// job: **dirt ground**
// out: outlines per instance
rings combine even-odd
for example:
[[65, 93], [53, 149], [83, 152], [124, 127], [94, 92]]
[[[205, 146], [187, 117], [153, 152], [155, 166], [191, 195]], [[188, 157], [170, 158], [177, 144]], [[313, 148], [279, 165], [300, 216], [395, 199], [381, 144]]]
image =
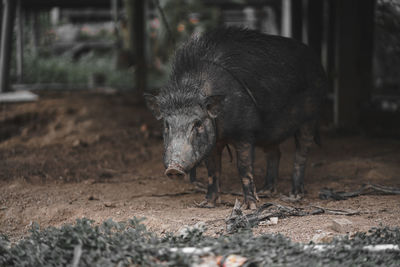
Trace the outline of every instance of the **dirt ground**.
[[[98, 222], [111, 218], [118, 221], [135, 217], [146, 217], [145, 223], [149, 229], [159, 233], [176, 232], [184, 226], [204, 222], [210, 235], [217, 235], [225, 231], [225, 219], [230, 213], [236, 196], [227, 193], [222, 196], [223, 203], [213, 209], [196, 208], [195, 202], [203, 201], [204, 193], [196, 192], [190, 183], [184, 180], [173, 180], [163, 175], [162, 154], [163, 147], [159, 124], [145, 108], [138, 108], [130, 94], [72, 93], [42, 92], [38, 102], [32, 103], [2, 105], [0, 111], [0, 234], [6, 234], [13, 240], [17, 240], [27, 234], [32, 222], [37, 222], [43, 227], [73, 223], [77, 218], [86, 217]], [[368, 182], [390, 186], [400, 187], [400, 139], [386, 139], [355, 135], [340, 135], [324, 127], [322, 134], [323, 147], [314, 147], [310, 154], [305, 184], [308, 194], [300, 203], [285, 203], [280, 195], [270, 199], [264, 198], [259, 203], [271, 202], [300, 207], [312, 205], [335, 209], [346, 209], [359, 211], [360, 215], [347, 217], [353, 224], [350, 231], [365, 231], [375, 226], [400, 226], [400, 195], [367, 195], [341, 201], [321, 200], [317, 197], [319, 190], [326, 187], [344, 191], [357, 189], [364, 183]], [[294, 241], [309, 242], [316, 234], [326, 233], [330, 236], [341, 234], [331, 229], [331, 219], [344, 217], [337, 215], [316, 215], [301, 217], [291, 217], [279, 220], [277, 225], [254, 228], [254, 233], [281, 233]], [[285, 196], [290, 191], [294, 146], [293, 140], [288, 140], [283, 145], [278, 191]], [[223, 161], [222, 190], [230, 192], [240, 192], [241, 188], [234, 162], [230, 163], [228, 152], [224, 151]], [[257, 150], [255, 167], [256, 185], [262, 187], [266, 165], [262, 150]], [[202, 165], [197, 175], [205, 182], [205, 169]]]

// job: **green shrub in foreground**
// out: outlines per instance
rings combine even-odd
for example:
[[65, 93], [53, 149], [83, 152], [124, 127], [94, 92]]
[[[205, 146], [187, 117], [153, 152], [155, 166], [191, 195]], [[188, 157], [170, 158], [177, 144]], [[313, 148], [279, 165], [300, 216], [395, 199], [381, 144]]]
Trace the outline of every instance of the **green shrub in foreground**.
[[217, 238], [204, 236], [204, 227], [195, 227], [189, 228], [177, 235], [170, 234], [160, 237], [148, 231], [141, 221], [135, 218], [126, 222], [115, 222], [109, 219], [101, 225], [94, 225], [92, 220], [84, 219], [78, 219], [74, 225], [65, 225], [59, 228], [52, 227], [42, 230], [37, 224], [33, 224], [30, 236], [23, 239], [16, 244], [11, 244], [5, 236], [0, 236], [0, 266], [168, 266], [190, 266], [194, 263], [202, 261], [201, 255], [185, 253], [178, 249], [170, 250], [174, 248], [192, 247], [201, 248], [208, 247], [213, 255], [226, 255], [235, 254], [247, 257], [249, 261], [261, 266], [342, 266], [359, 265], [372, 266], [376, 265], [395, 266], [400, 265], [400, 253], [395, 251], [369, 252], [362, 249], [364, 245], [389, 244], [395, 244], [400, 245], [400, 230], [386, 228], [372, 229], [369, 234], [358, 233], [351, 239], [347, 238], [334, 240], [329, 248], [322, 253], [312, 249], [313, 243], [306, 248], [304, 244], [294, 243], [280, 235], [273, 235], [253, 236], [250, 230], [231, 235], [222, 235]]

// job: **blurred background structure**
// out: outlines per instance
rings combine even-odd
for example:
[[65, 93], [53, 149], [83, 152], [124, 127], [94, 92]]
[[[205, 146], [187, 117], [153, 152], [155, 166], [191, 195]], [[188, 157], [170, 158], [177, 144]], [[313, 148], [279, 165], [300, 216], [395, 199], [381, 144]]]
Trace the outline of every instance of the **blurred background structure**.
[[46, 89], [57, 90], [130, 90], [136, 93], [139, 100], [145, 90], [155, 91], [166, 81], [170, 68], [170, 59], [175, 47], [190, 35], [198, 34], [223, 24], [241, 26], [271, 34], [293, 37], [311, 46], [320, 57], [330, 81], [330, 91], [327, 102], [331, 105], [327, 117], [337, 127], [353, 130], [363, 127], [377, 126], [393, 128], [400, 111], [400, 42], [400, 0], [394, 0], [159, 0], [3, 0], [1, 8], [2, 17], [1, 26], [0, 92], [25, 89], [32, 90]]

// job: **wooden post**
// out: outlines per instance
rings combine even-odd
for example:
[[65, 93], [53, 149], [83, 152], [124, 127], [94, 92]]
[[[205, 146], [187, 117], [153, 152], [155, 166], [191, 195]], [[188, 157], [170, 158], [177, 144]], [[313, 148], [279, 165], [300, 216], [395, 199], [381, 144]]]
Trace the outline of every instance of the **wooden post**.
[[323, 26], [323, 0], [308, 0], [307, 24], [307, 28], [308, 42], [309, 46], [314, 50], [318, 57], [321, 57], [322, 38]]
[[373, 30], [375, 0], [336, 0], [336, 19], [336, 69], [337, 77], [334, 84], [334, 94], [335, 98], [334, 109], [334, 121], [336, 126], [351, 130], [357, 129], [359, 125], [363, 105], [369, 101], [372, 87]]
[[128, 25], [130, 34], [131, 44], [131, 49], [134, 53], [135, 60], [136, 64], [135, 78], [136, 86], [136, 91], [138, 98], [141, 100], [139, 101], [144, 103], [142, 95], [146, 89], [147, 83], [147, 78], [145, 48], [145, 0], [125, 0], [126, 5], [128, 20]]
[[137, 60], [136, 78], [137, 84], [137, 89], [139, 94], [142, 98], [143, 93], [146, 89], [147, 83], [146, 59], [145, 54], [146, 54], [145, 47], [145, 0], [135, 0], [135, 14], [134, 33], [135, 49], [135, 53]]
[[292, 0], [291, 3], [291, 30], [291, 36], [295, 39], [302, 41], [303, 15], [303, 5], [302, 0]]
[[0, 92], [5, 92], [10, 90], [9, 82], [10, 74], [10, 64], [12, 48], [12, 36], [15, 17], [15, 0], [3, 0], [3, 8], [2, 27], [0, 49], [1, 58], [0, 61]]
[[17, 0], [17, 9], [16, 13], [17, 17], [17, 35], [16, 42], [17, 40], [16, 47], [16, 54], [17, 78], [20, 83], [23, 81], [23, 54], [24, 50], [23, 45], [23, 26], [24, 22], [23, 17], [23, 12], [21, 4], [21, 0]]

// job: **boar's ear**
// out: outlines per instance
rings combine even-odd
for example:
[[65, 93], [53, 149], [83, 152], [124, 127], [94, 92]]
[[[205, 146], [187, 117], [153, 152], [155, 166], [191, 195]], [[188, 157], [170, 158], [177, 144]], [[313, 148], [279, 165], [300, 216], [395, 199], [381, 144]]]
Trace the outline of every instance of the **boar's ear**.
[[207, 97], [205, 102], [205, 106], [210, 117], [215, 118], [217, 117], [222, 110], [223, 106], [223, 102], [225, 98], [225, 96], [223, 95], [212, 95], [214, 96], [209, 96]]
[[160, 120], [162, 117], [160, 110], [159, 105], [157, 101], [156, 97], [150, 94], [144, 94], [144, 96], [146, 103], [147, 107], [150, 109], [157, 120]]

